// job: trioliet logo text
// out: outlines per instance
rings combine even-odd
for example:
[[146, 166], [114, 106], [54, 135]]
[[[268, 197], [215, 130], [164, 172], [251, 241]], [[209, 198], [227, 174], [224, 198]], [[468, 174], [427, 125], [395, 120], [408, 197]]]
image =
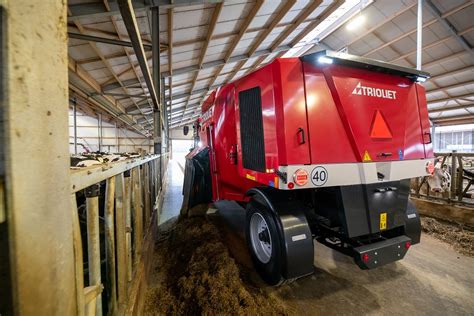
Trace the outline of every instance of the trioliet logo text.
[[385, 89], [366, 86], [364, 86], [359, 82], [354, 89], [352, 93], [352, 94], [357, 95], [361, 95], [365, 96], [382, 98], [387, 99], [396, 99], [396, 91], [392, 90]]

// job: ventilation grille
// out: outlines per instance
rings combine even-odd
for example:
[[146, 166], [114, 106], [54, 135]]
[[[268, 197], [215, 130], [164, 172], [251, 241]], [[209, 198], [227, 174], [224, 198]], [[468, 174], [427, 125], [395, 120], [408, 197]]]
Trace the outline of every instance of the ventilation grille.
[[265, 159], [264, 138], [262, 114], [261, 95], [260, 86], [242, 91], [239, 94], [240, 122], [240, 131], [242, 151], [242, 160], [244, 168], [261, 172], [265, 172]]

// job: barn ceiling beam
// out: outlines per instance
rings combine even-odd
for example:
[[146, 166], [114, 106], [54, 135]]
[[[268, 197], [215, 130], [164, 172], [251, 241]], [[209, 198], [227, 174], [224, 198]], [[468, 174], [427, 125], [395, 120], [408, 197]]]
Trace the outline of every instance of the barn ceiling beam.
[[435, 66], [439, 65], [448, 61], [450, 61], [456, 58], [460, 58], [467, 54], [467, 52], [463, 50], [462, 51], [452, 54], [450, 54], [446, 56], [429, 62], [422, 65], [423, 67], [423, 69], [427, 69], [433, 66]]
[[474, 82], [473, 80], [469, 80], [464, 82], [453, 84], [448, 86], [444, 86], [440, 88], [428, 90], [425, 92], [428, 94], [438, 92], [442, 90], [446, 90], [458, 88], [463, 87], [467, 85], [471, 85], [474, 84]]
[[[422, 51], [426, 51], [426, 50], [441, 44], [446, 42], [452, 39], [452, 37], [450, 36], [448, 36], [441, 39], [435, 41], [429, 44], [423, 45], [422, 50]], [[402, 55], [401, 53], [400, 56], [396, 58], [389, 62], [395, 62], [406, 58], [416, 53], [416, 49]]]
[[450, 126], [454, 125], [471, 124], [474, 122], [474, 116], [465, 116], [467, 117], [456, 118], [458, 119], [444, 120], [432, 120], [435, 125], [436, 123], [436, 126]]
[[345, 47], [348, 47], [352, 45], [358, 41], [364, 38], [378, 29], [391, 21], [396, 18], [409, 11], [417, 5], [416, 1], [412, 4], [406, 7], [392, 15], [383, 20], [374, 26], [358, 36], [354, 37], [351, 41], [346, 44], [342, 46], [337, 50], [339, 50]]
[[[189, 40], [178, 42], [173, 43], [173, 47], [180, 47], [193, 44], [198, 44], [204, 42], [205, 38], [201, 39], [195, 40]], [[227, 33], [223, 33], [211, 37], [211, 41], [236, 36], [240, 33], [238, 32], [231, 32]], [[260, 32], [266, 29], [266, 27], [258, 28], [248, 29], [246, 33], [256, 32]], [[291, 22], [287, 22], [283, 23], [279, 23], [276, 27], [286, 27], [294, 24]], [[310, 23], [317, 22], [321, 19], [321, 15], [316, 18], [310, 19], [304, 21]], [[118, 75], [120, 76], [123, 74], [127, 73], [132, 70], [132, 67], [131, 66]], [[164, 51], [169, 47], [165, 44], [159, 44], [162, 46], [161, 50]], [[337, 0], [333, 5], [337, 2], [343, 2], [343, 0]], [[106, 83], [113, 83], [113, 81]], [[191, 52], [190, 50], [185, 52]], [[268, 54], [272, 52], [268, 52]]]
[[[91, 57], [82, 59], [78, 59], [77, 58], [76, 63], [81, 65], [84, 64], [96, 62], [101, 61], [100, 57], [99, 57], [93, 56], [95, 57]], [[114, 54], [104, 55], [104, 58], [109, 59], [107, 60], [118, 58], [126, 57], [126, 55], [122, 53], [116, 53]]]
[[[208, 91], [210, 91], [214, 84], [224, 67], [224, 66], [229, 60], [239, 42], [248, 29], [249, 26], [260, 9], [264, 2], [263, 0], [257, 0], [255, 4], [240, 27], [239, 32], [236, 37], [232, 41], [232, 42], [225, 55], [224, 58], [225, 63], [219, 66], [218, 67], [208, 84]], [[206, 96], [205, 94], [200, 102], [202, 102]]]
[[283, 32], [279, 34], [279, 36], [275, 39], [269, 49], [273, 52], [278, 46], [280, 46], [283, 41], [305, 21], [307, 17], [311, 14], [319, 7], [322, 2], [322, 0], [314, 0], [316, 1], [311, 1], [300, 13], [296, 18], [291, 26], [287, 27]]
[[[410, 67], [415, 68], [416, 66], [414, 63], [407, 59], [411, 54], [416, 53], [416, 49], [406, 54], [402, 54], [398, 49], [390, 45], [389, 47], [396, 53], [401, 56], [396, 58], [389, 61], [390, 63], [394, 63], [397, 61], [401, 60], [405, 60], [410, 66]], [[423, 51], [430, 48], [440, 44], [452, 38], [449, 36], [443, 39], [439, 40], [427, 45], [422, 48]], [[444, 92], [449, 98], [450, 94], [443, 88], [445, 87], [440, 87], [436, 82], [432, 81], [431, 80], [431, 84], [439, 91], [440, 91]], [[374, 30], [373, 34], [377, 39], [381, 41], [380, 37], [379, 37], [375, 31]], [[459, 103], [460, 102], [456, 101], [455, 102], [459, 104]]]
[[[342, 0], [337, 0], [332, 3], [328, 6], [324, 10], [316, 19], [311, 22], [297, 35], [292, 40], [288, 47], [292, 48], [295, 47], [302, 39], [312, 31], [323, 21], [345, 2]], [[247, 69], [246, 74], [253, 71], [258, 67], [261, 66], [265, 59], [264, 55], [259, 57], [252, 65]], [[276, 57], [280, 57], [285, 54], [286, 50], [280, 50], [277, 48], [273, 48], [273, 52], [279, 52]], [[233, 76], [235, 76], [236, 72]]]
[[[256, 52], [258, 48], [261, 44], [273, 30], [278, 24], [284, 16], [288, 13], [295, 3], [295, 0], [288, 0], [278, 12], [276, 16], [272, 18], [270, 23], [268, 27], [264, 31], [259, 34], [257, 38], [253, 43], [247, 53], [248, 58], [254, 57], [254, 53]], [[241, 60], [238, 65], [234, 69], [231, 75], [227, 78], [226, 82], [231, 81], [234, 76], [239, 72], [246, 62], [246, 60]], [[273, 53], [275, 51], [269, 50], [269, 53]]]
[[[121, 87], [120, 83], [116, 82], [115, 83], [107, 84], [101, 86], [101, 90], [104, 92], [105, 92], [116, 89], [121, 88]], [[133, 79], [124, 80], [123, 79], [122, 84], [127, 87], [136, 85], [141, 83], [140, 80], [136, 78], [131, 78]]]
[[145, 98], [149, 97], [149, 95], [143, 94], [133, 94], [117, 93], [99, 92], [95, 92], [90, 95], [107, 95], [116, 97], [133, 98]]
[[224, 66], [228, 62], [232, 55], [236, 47], [245, 33], [264, 2], [263, 0], [258, 0], [247, 16], [246, 20], [242, 24], [239, 29], [239, 33], [237, 35], [233, 40], [224, 58], [224, 64], [220, 65], [214, 75], [209, 84], [209, 91], [212, 86], [222, 70]]
[[171, 124], [170, 127], [170, 128], [174, 128], [178, 127], [194, 122], [199, 116], [199, 114], [196, 114], [192, 116], [188, 119], [183, 120], [185, 121], [176, 121], [176, 122]]
[[433, 66], [437, 66], [444, 63], [452, 60], [458, 58], [460, 58], [467, 54], [467, 52], [463, 50], [462, 51], [452, 54], [447, 55], [449, 56], [442, 57], [438, 59], [433, 60], [423, 65], [423, 69], [427, 69]]
[[[173, 98], [175, 100], [182, 98], [187, 98], [193, 95], [200, 95], [204, 93], [207, 93], [210, 89], [204, 88], [202, 89], [195, 90], [190, 93], [188, 92], [180, 94], [174, 95]], [[167, 98], [166, 101], [168, 101], [171, 99]], [[213, 87], [210, 88], [212, 89]], [[216, 87], [215, 85], [214, 87]]]
[[[119, 83], [107, 83], [103, 85], [102, 86], [102, 91], [107, 92], [105, 91], [110, 91], [121, 87]], [[122, 83], [126, 86], [132, 86], [140, 84], [140, 81], [136, 78], [126, 80], [122, 80]], [[189, 85], [192, 83], [192, 79], [187, 81], [183, 81], [178, 83], [172, 83], [172, 87], [175, 88], [183, 86]], [[214, 75], [209, 75], [211, 76], [207, 76], [199, 78], [198, 79], [196, 85], [200, 81], [206, 81], [214, 77]], [[216, 77], [228, 75], [233, 72], [232, 71], [221, 73]], [[142, 80], [142, 77], [138, 78]], [[169, 85], [166, 87], [169, 88]], [[222, 66], [224, 65], [223, 63]]]
[[[323, 21], [330, 15], [346, 1], [343, 0], [336, 0], [331, 5], [327, 6], [325, 10], [313, 21], [304, 28], [291, 42], [289, 46], [294, 47], [308, 34], [312, 31]], [[254, 62], [252, 66], [247, 69], [246, 74], [254, 70], [262, 64], [266, 57], [262, 56], [255, 62]], [[278, 51], [277, 45], [272, 45], [270, 51], [274, 52]], [[282, 42], [287, 38], [280, 35], [276, 40]], [[281, 51], [276, 57], [281, 57], [286, 51]], [[319, 1], [314, 2], [318, 3]]]
[[[115, 80], [120, 84], [122, 89], [125, 93], [126, 94], [128, 94], [128, 92], [121, 82], [120, 78], [118, 77], [109, 61], [105, 58], [95, 42], [88, 41], [88, 43], [93, 50], [101, 60]], [[81, 34], [85, 33], [84, 32], [84, 29], [82, 25], [79, 21], [75, 21], [73, 22]], [[131, 99], [134, 104], [136, 104], [135, 100]], [[138, 105], [137, 108], [139, 109]]]
[[[141, 70], [144, 76], [145, 81], [152, 101], [154, 109], [159, 109], [160, 105], [154, 85], [148, 64], [140, 34], [138, 27], [134, 10], [132, 4], [130, 0], [117, 0], [119, 9], [130, 39]], [[163, 117], [160, 118], [163, 120]]]
[[[82, 27], [84, 31], [87, 31], [87, 33], [82, 32], [84, 34], [101, 37], [105, 36], [105, 38], [110, 39], [116, 39], [124, 41], [129, 41], [129, 40], [128, 36], [120, 33], [108, 31], [92, 27], [86, 25]], [[151, 43], [147, 38], [148, 34], [142, 34], [142, 40], [145, 46], [146, 45], [151, 45]], [[68, 28], [69, 32], [74, 32], [70, 29], [75, 27], [74, 21], [68, 23]], [[167, 48], [167, 44], [160, 43], [160, 50], [164, 52]], [[106, 2], [107, 4], [107, 0], [103, 0], [105, 4]], [[112, 18], [116, 18], [115, 16]]]
[[432, 121], [435, 122], [443, 122], [456, 120], [467, 119], [471, 119], [473, 123], [474, 121], [474, 113], [470, 114], [460, 115], [441, 117], [439, 118], [433, 118]]
[[[172, 116], [175, 117], [180, 116], [177, 114], [184, 112], [184, 106], [177, 108], [174, 109], [173, 114]], [[200, 102], [196, 102], [188, 105], [188, 109], [192, 109], [199, 108], [199, 106]]]
[[[363, 55], [364, 57], [370, 55], [399, 41], [403, 39], [416, 33], [417, 29], [416, 26], [415, 28], [408, 32], [406, 32], [387, 42], [371, 50]], [[444, 19], [473, 3], [470, 0], [469, 2], [462, 4], [443, 14], [440, 16]], [[428, 27], [439, 21], [435, 18], [423, 24], [421, 28], [425, 28]]]
[[429, 104], [434, 104], [443, 102], [447, 102], [462, 99], [467, 98], [474, 97], [474, 95], [471, 91], [471, 93], [467, 93], [462, 95], [454, 96], [449, 96], [451, 97], [437, 99], [429, 100], [426, 102]]
[[[471, 45], [467, 42], [463, 36], [458, 34], [458, 30], [452, 25], [440, 11], [432, 2], [431, 0], [425, 0], [424, 2], [425, 6], [435, 18], [437, 22], [444, 26], [453, 38], [455, 38], [458, 42], [472, 57], [473, 55], [472, 49]], [[473, 1], [468, 1], [471, 2]]]
[[[99, 86], [80, 66], [75, 64], [71, 57], [69, 60], [69, 75], [70, 79], [69, 88], [79, 96], [96, 107], [110, 113], [114, 117], [142, 135], [147, 136], [148, 132], [146, 130], [138, 128], [135, 122], [118, 107], [113, 99], [106, 96], [97, 96], [89, 97], [84, 91], [83, 83], [89, 88], [87, 89], [97, 90]], [[78, 80], [82, 81], [80, 87], [74, 84]]]
[[[191, 92], [194, 88], [199, 75], [199, 70], [201, 70], [204, 60], [210, 41], [215, 29], [219, 17], [223, 6], [223, 3], [217, 3], [215, 6], [213, 14], [210, 21], [209, 26], [206, 37], [206, 39], [201, 49], [201, 51], [198, 64], [198, 69], [196, 73], [192, 84], [190, 90]], [[185, 106], [185, 110], [183, 114], [183, 118], [181, 119], [184, 119], [184, 114], [186, 111], [187, 106], [189, 102], [189, 97], [188, 99]]]
[[[344, 47], [348, 47], [358, 41], [364, 38], [368, 35], [375, 31], [379, 28], [396, 18], [409, 11], [417, 5], [417, 2], [414, 3], [397, 12], [391, 16], [385, 19], [376, 25], [360, 35], [354, 38], [348, 43], [339, 48], [338, 50], [343, 48]], [[455, 13], [459, 11], [472, 4], [472, 1], [467, 1], [467, 2], [450, 10], [443, 15], [446, 17]]]
[[[205, 38], [201, 39], [195, 40], [189, 40], [178, 42], [173, 43], [173, 47], [182, 47], [188, 45], [201, 43], [205, 41]], [[232, 32], [226, 33], [216, 35], [211, 37], [211, 41], [236, 36], [240, 33], [238, 32]], [[266, 29], [268, 29], [265, 27], [261, 28], [255, 28], [247, 30], [246, 34], [253, 32], [260, 32]], [[321, 20], [321, 16], [316, 17], [318, 18], [310, 19], [304, 21], [310, 23], [316, 22], [315, 23]], [[275, 27], [285, 27], [293, 25], [293, 23], [289, 23], [285, 22], [286, 23], [280, 23]], [[129, 72], [133, 69], [131, 66], [120, 73], [119, 76], [120, 76]], [[167, 50], [168, 46], [164, 44], [160, 44], [160, 46], [164, 46], [160, 49], [163, 51]], [[344, 3], [344, 0], [338, 0], [330, 6], [332, 6], [338, 2]], [[166, 77], [169, 76], [169, 71], [164, 73]], [[283, 52], [280, 47], [275, 51], [279, 51]], [[111, 81], [106, 83], [107, 85], [115, 82]], [[203, 63], [203, 70], [206, 64], [207, 63]], [[269, 50], [266, 54], [267, 55], [271, 53]], [[256, 57], [259, 52], [258, 52], [255, 53]], [[184, 53], [191, 52], [192, 51], [187, 51]], [[234, 59], [230, 59], [230, 63]], [[220, 66], [224, 63], [217, 65]]]
[[[138, 83], [135, 83], [136, 86], [138, 84], [140, 89], [142, 89], [144, 94], [147, 94], [147, 92], [143, 86], [142, 83], [143, 78], [141, 78], [137, 70], [133, 65], [134, 61], [133, 61], [131, 53], [126, 49], [124, 47], [124, 51], [130, 64], [131, 65], [136, 78], [137, 78]], [[139, 111], [144, 113], [149, 111], [146, 110], [141, 108], [141, 105], [144, 105], [148, 104], [150, 110], [152, 111], [153, 107], [149, 98], [147, 97], [148, 98], [144, 101], [147, 103], [138, 104], [134, 102]], [[122, 36], [124, 36], [119, 33], [119, 28], [117, 24], [117, 20], [116, 16], [111, 16], [111, 20], [113, 24], [114, 28], [117, 33], [119, 37], [119, 39], [123, 40]], [[107, 4], [107, 10], [110, 11], [110, 6], [108, 3], [108, 1], [104, 1], [105, 4]], [[147, 118], [146, 120], [147, 124], [151, 124], [151, 123]], [[122, 82], [121, 81], [122, 87], [126, 85]], [[126, 87], [130, 87], [134, 85], [129, 85]], [[160, 48], [161, 50], [161, 46], [160, 44]]]
[[[83, 18], [92, 18], [112, 16], [121, 14], [118, 4], [119, 1], [108, 1], [110, 11], [107, 11], [103, 3], [87, 3], [74, 5], [70, 5], [69, 9], [72, 14], [68, 17], [68, 21], [74, 21]], [[136, 12], [142, 11], [154, 7], [158, 6], [163, 9], [200, 4], [224, 2], [222, 0], [133, 0], [133, 6]]]
[[474, 66], [464, 67], [466, 66], [462, 67], [452, 71], [440, 73], [440, 74], [430, 77], [430, 81], [433, 80], [441, 79], [441, 78], [453, 76], [461, 74], [465, 72], [472, 71], [474, 70]]
[[[101, 43], [115, 45], [127, 47], [133, 47], [131, 42], [122, 40], [108, 38], [89, 35], [71, 32], [68, 32], [69, 39], [70, 38], [71, 38], [88, 41], [91, 42], [99, 42]], [[144, 48], [147, 50], [151, 50], [151, 45], [147, 44], [144, 44]]]
[[[170, 105], [169, 112], [170, 116], [172, 114], [173, 86], [172, 78], [173, 74], [173, 36], [174, 12], [173, 8], [169, 8], [167, 13], [168, 15], [168, 50], [168, 67], [170, 75], [168, 78], [169, 90], [168, 97], [170, 101]], [[165, 95], [163, 95], [163, 99], [167, 99]], [[168, 127], [169, 130], [169, 125]], [[168, 123], [169, 124], [169, 120]]]
[[[460, 52], [435, 61], [425, 64], [425, 67], [427, 67], [447, 61], [451, 60], [454, 58], [460, 57], [466, 53], [464, 52]], [[448, 16], [457, 12], [463, 8], [467, 6], [467, 4], [463, 4], [446, 13], [445, 16]], [[192, 67], [186, 67], [182, 70], [185, 72], [194, 70], [192, 68]], [[403, 13], [407, 11], [412, 8], [410, 7], [403, 10], [402, 12]], [[265, 51], [267, 52], [262, 52], [263, 54], [261, 55], [268, 55], [269, 51]], [[242, 59], [248, 59], [248, 57], [246, 56], [242, 56], [241, 55]], [[197, 93], [203, 93], [201, 92], [205, 89], [197, 91]], [[182, 69], [177, 69], [178, 74], [181, 70]], [[212, 64], [209, 66], [213, 67], [216, 66]], [[396, 14], [398, 17], [401, 13], [399, 12], [400, 14]], [[261, 52], [256, 52], [256, 54], [260, 53]], [[390, 19], [390, 20], [394, 18], [394, 16]], [[203, 65], [204, 68], [207, 65]], [[384, 22], [388, 22], [388, 20]], [[448, 98], [449, 100], [452, 98]], [[223, 60], [222, 63], [224, 62]]]
[[469, 104], [465, 105], [462, 105], [446, 107], [435, 108], [433, 109], [428, 109], [429, 113], [436, 113], [448, 111], [457, 110], [463, 109], [470, 108], [474, 107], [474, 104]]
[[[277, 25], [290, 10], [296, 2], [296, 0], [290, 0], [285, 3], [285, 4], [279, 11], [276, 17], [272, 18], [270, 24], [267, 29], [260, 34], [257, 39], [252, 45], [248, 52], [248, 55], [251, 56], [256, 52], [258, 48], [262, 43], [274, 29]], [[272, 48], [270, 51], [273, 52]], [[319, 2], [319, 0], [318, 1], [315, 2]]]

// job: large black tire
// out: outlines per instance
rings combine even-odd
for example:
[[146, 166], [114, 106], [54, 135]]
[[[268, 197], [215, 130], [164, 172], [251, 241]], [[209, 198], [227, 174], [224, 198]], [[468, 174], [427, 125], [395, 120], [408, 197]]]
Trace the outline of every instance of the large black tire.
[[[284, 256], [281, 234], [276, 216], [272, 212], [262, 205], [252, 201], [246, 206], [246, 227], [245, 231], [247, 244], [255, 269], [263, 280], [270, 285], [275, 286], [283, 284], [286, 281], [282, 275], [283, 270]], [[268, 248], [268, 241], [272, 242]], [[255, 226], [257, 222], [263, 225], [259, 225]], [[261, 229], [266, 226], [266, 229]]]

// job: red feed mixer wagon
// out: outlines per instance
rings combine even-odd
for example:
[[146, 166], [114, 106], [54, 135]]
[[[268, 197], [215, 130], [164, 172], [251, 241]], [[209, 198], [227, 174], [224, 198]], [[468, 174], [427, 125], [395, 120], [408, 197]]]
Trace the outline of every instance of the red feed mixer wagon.
[[194, 127], [200, 142], [187, 156], [184, 185], [184, 210], [198, 204], [226, 200], [237, 201], [246, 208], [246, 239], [256, 270], [267, 283], [274, 285], [313, 273], [314, 240], [353, 258], [361, 269], [371, 269], [403, 258], [410, 247], [420, 241], [420, 221], [416, 208], [408, 201], [410, 178], [428, 175], [433, 169], [433, 156], [429, 121], [424, 88], [419, 83], [430, 77], [427, 73], [382, 62], [337, 52], [323, 51], [296, 58], [281, 58], [235, 81], [218, 88], [202, 104], [202, 115]]

